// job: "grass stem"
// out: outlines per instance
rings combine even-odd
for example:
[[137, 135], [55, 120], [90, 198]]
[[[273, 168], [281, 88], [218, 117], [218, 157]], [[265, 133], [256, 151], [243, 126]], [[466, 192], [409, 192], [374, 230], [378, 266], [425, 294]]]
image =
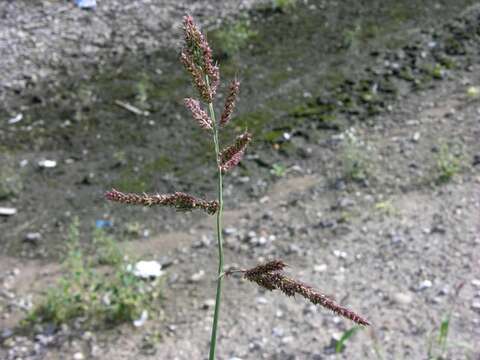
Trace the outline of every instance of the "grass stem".
[[[212, 103], [209, 103], [208, 106], [210, 115], [213, 125], [213, 137], [217, 164], [218, 178], [218, 182], [217, 186], [218, 194], [219, 207], [216, 218], [217, 243], [218, 249], [218, 270], [217, 285], [215, 303], [214, 314], [211, 337], [210, 346], [209, 360], [215, 360], [218, 323], [220, 310], [221, 299], [223, 278], [222, 274], [223, 274], [224, 259], [223, 248], [222, 227], [223, 207], [223, 182], [222, 173], [219, 162], [220, 152], [218, 129], [219, 124], [216, 122], [214, 109]], [[209, 84], [209, 80], [207, 75], [206, 80], [208, 86]]]

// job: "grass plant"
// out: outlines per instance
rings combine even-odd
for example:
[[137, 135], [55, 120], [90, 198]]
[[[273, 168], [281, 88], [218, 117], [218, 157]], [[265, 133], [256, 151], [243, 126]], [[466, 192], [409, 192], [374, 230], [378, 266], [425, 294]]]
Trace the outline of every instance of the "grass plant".
[[172, 194], [147, 194], [125, 193], [115, 189], [107, 192], [105, 196], [108, 200], [131, 205], [152, 206], [156, 205], [171, 207], [183, 212], [187, 211], [200, 210], [217, 217], [215, 227], [217, 236], [218, 268], [215, 278], [217, 283], [209, 355], [210, 360], [216, 359], [216, 347], [222, 295], [223, 280], [226, 275], [237, 273], [243, 274], [243, 278], [263, 288], [271, 291], [278, 290], [289, 297], [297, 295], [316, 305], [320, 305], [360, 325], [369, 325], [368, 321], [354, 312], [338, 304], [312, 287], [286, 275], [283, 270], [287, 265], [281, 260], [274, 260], [253, 267], [249, 269], [232, 269], [224, 272], [223, 231], [223, 186], [224, 176], [241, 161], [247, 147], [252, 139], [252, 135], [246, 130], [239, 134], [233, 142], [221, 150], [221, 141], [220, 134], [226, 130], [231, 121], [240, 87], [240, 83], [237, 79], [233, 79], [228, 87], [226, 99], [221, 112], [217, 115], [214, 106], [214, 102], [220, 79], [220, 73], [218, 65], [213, 61], [211, 49], [206, 39], [194, 22], [192, 16], [185, 16], [183, 21], [184, 41], [184, 46], [181, 52], [180, 60], [192, 79], [194, 88], [198, 91], [198, 99], [186, 98], [184, 102], [193, 119], [211, 140], [213, 144], [214, 152], [211, 159], [215, 161], [217, 172], [217, 200], [206, 200], [181, 192], [176, 192]]

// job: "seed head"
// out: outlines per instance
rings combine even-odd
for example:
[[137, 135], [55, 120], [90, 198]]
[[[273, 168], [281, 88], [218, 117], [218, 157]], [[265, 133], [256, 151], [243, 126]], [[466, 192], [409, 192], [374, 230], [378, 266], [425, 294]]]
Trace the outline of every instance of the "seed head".
[[186, 106], [191, 112], [193, 119], [198, 123], [200, 127], [204, 129], [211, 130], [212, 128], [212, 122], [210, 118], [206, 112], [201, 108], [200, 103], [199, 101], [191, 98], [185, 98], [184, 102]]
[[205, 102], [210, 103], [213, 101], [213, 97], [214, 95], [210, 88], [207, 84], [204, 78], [204, 74], [201, 68], [196, 65], [191, 54], [185, 51], [181, 51], [180, 60], [184, 66], [186, 70], [190, 73], [194, 85], [197, 89], [201, 97]]
[[331, 310], [339, 315], [349, 319], [360, 325], [371, 325], [368, 321], [354, 312], [336, 303], [332, 300], [312, 287], [299, 281], [286, 276], [282, 271], [285, 265], [282, 261], [277, 260], [263, 265], [259, 265], [249, 270], [244, 271], [244, 278], [270, 291], [279, 290], [289, 297], [293, 296], [297, 294], [301, 296], [316, 305], [320, 305]]
[[147, 194], [123, 193], [114, 189], [113, 189], [105, 194], [105, 196], [108, 200], [127, 204], [148, 206], [149, 207], [155, 205], [174, 207], [179, 211], [189, 212], [195, 209], [199, 209], [203, 210], [209, 214], [212, 215], [216, 213], [219, 207], [218, 201], [209, 201], [196, 198], [188, 194], [177, 192], [173, 194], [159, 194], [151, 195]]
[[230, 120], [235, 107], [235, 102], [239, 92], [240, 83], [238, 80], [234, 79], [230, 84], [229, 91], [229, 93], [225, 102], [224, 109], [221, 118], [220, 122], [221, 126], [225, 126]]
[[[202, 97], [206, 102], [210, 103], [215, 95], [220, 79], [219, 67], [213, 63], [212, 51], [205, 36], [202, 34], [194, 22], [192, 17], [188, 15], [184, 17], [183, 26], [185, 45], [181, 55], [181, 61], [192, 77], [195, 85], [199, 91]], [[203, 80], [206, 76], [209, 80], [209, 85]]]
[[247, 146], [252, 139], [252, 135], [248, 132], [246, 132], [239, 136], [238, 136], [233, 144], [223, 150], [220, 155], [219, 164], [220, 168], [222, 172], [227, 172], [238, 164], [242, 159]]

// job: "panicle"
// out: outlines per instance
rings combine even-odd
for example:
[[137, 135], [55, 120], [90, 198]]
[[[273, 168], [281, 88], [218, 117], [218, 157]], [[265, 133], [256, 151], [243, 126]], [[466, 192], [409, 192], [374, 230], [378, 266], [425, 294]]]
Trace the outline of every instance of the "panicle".
[[240, 86], [240, 82], [236, 79], [235, 79], [231, 81], [229, 88], [229, 92], [225, 102], [224, 108], [220, 121], [221, 126], [225, 126], [231, 119], [231, 117], [235, 107], [235, 102], [238, 95]]
[[244, 278], [270, 291], [279, 290], [290, 297], [298, 294], [312, 303], [316, 305], [320, 305], [330, 310], [339, 315], [349, 319], [358, 324], [363, 325], [371, 325], [368, 321], [351, 310], [340, 305], [312, 287], [297, 280], [286, 276], [282, 271], [286, 265], [280, 260], [276, 260], [265, 264], [260, 265], [248, 270], [243, 271]]
[[147, 194], [123, 193], [114, 189], [113, 189], [105, 194], [105, 196], [108, 200], [127, 204], [149, 206], [156, 205], [173, 207], [180, 211], [190, 211], [196, 209], [200, 209], [211, 215], [215, 214], [219, 207], [218, 201], [209, 201], [202, 199], [196, 198], [188, 194], [180, 192], [176, 192], [172, 194], [159, 194], [151, 195]]
[[198, 123], [201, 128], [209, 130], [212, 129], [212, 121], [206, 112], [201, 108], [200, 103], [199, 101], [191, 98], [185, 98], [184, 102], [186, 106], [191, 112], [193, 119]]
[[252, 140], [252, 135], [248, 132], [246, 132], [239, 136], [238, 136], [233, 144], [223, 150], [220, 155], [219, 164], [220, 168], [222, 172], [226, 172], [230, 170], [236, 166], [242, 159], [247, 146]]
[[[181, 61], [187, 70], [191, 75], [195, 84], [201, 95], [202, 99], [210, 103], [215, 95], [220, 79], [219, 67], [213, 61], [212, 51], [205, 36], [202, 34], [194, 22], [192, 17], [188, 15], [184, 17], [183, 25], [185, 45], [181, 55]], [[209, 85], [202, 79], [208, 76]]]

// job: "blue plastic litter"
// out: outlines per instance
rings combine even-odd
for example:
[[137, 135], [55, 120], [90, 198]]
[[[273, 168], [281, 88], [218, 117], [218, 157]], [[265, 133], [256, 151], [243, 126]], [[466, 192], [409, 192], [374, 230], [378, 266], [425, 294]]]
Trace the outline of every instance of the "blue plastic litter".
[[112, 222], [108, 220], [96, 220], [95, 224], [97, 229], [98, 227], [99, 229], [112, 227]]
[[75, 0], [75, 4], [79, 7], [83, 9], [94, 9], [96, 6], [96, 0]]

